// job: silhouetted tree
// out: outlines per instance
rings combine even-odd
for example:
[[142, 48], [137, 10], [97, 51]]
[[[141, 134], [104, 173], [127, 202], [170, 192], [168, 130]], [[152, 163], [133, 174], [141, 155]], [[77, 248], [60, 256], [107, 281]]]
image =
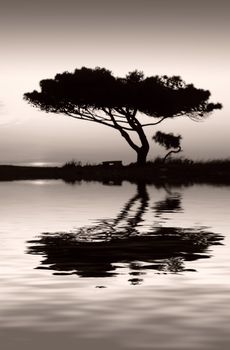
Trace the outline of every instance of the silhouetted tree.
[[[43, 111], [63, 114], [73, 118], [98, 123], [112, 128], [120, 132], [121, 135], [127, 142], [137, 153], [137, 163], [141, 165], [145, 164], [147, 155], [149, 150], [149, 143], [143, 128], [155, 125], [166, 119], [181, 116], [188, 116], [192, 118], [202, 118], [213, 110], [222, 108], [220, 103], [209, 103], [210, 92], [205, 90], [195, 88], [192, 84], [186, 84], [180, 77], [156, 76], [144, 77], [143, 72], [133, 71], [123, 78], [113, 76], [111, 72], [103, 68], [98, 68], [92, 69], [83, 67], [80, 69], [76, 69], [73, 73], [65, 72], [61, 74], [57, 74], [54, 79], [43, 80], [40, 82], [41, 92], [35, 91], [25, 94], [24, 98], [34, 106], [38, 107]], [[142, 114], [151, 117], [157, 118], [159, 121], [147, 123], [141, 123], [140, 119]], [[139, 138], [139, 144], [130, 135], [136, 133]]]
[[173, 153], [178, 153], [182, 150], [181, 149], [180, 141], [182, 137], [180, 135], [176, 136], [171, 133], [167, 134], [159, 131], [153, 136], [154, 141], [158, 143], [162, 146], [167, 150], [171, 149], [175, 149], [174, 150], [170, 150], [165, 156], [163, 159], [163, 162], [165, 162], [168, 157]]

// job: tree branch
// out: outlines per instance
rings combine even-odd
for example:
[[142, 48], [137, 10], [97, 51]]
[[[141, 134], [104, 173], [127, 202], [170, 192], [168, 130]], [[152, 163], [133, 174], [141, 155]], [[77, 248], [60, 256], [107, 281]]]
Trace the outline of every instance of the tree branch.
[[76, 115], [72, 115], [72, 114], [68, 112], [63, 112], [67, 115], [75, 119], [87, 121], [94, 122], [108, 126], [112, 128], [117, 129], [114, 125], [106, 123], [106, 122], [99, 120], [95, 118], [94, 119], [87, 117], [89, 116], [80, 115], [82, 114]]
[[158, 122], [152, 123], [142, 124], [142, 127], [148, 126], [152, 126], [156, 125], [160, 123], [164, 120], [168, 118], [169, 117], [162, 117]]
[[115, 109], [114, 107], [114, 110], [123, 115], [126, 117], [127, 114], [126, 111], [125, 111], [121, 108], [116, 107]]
[[[119, 128], [113, 124], [110, 124], [108, 123], [113, 121], [102, 117], [103, 116], [93, 115], [93, 114], [89, 112], [89, 115], [82, 112], [79, 112], [75, 110], [74, 114], [71, 113], [65, 110], [63, 113], [71, 117], [72, 118], [80, 120], [89, 121], [105, 125], [113, 128], [119, 130]], [[118, 126], [124, 130], [130, 131], [134, 131], [133, 129], [122, 126]]]
[[124, 130], [130, 131], [134, 131], [133, 128], [128, 128], [119, 124], [119, 123], [123, 123], [130, 124], [126, 121], [117, 121], [115, 118], [114, 114], [112, 113], [112, 109], [108, 109], [108, 111], [106, 108], [102, 108], [103, 112], [107, 114], [110, 118], [113, 123], [117, 128], [118, 129], [122, 128]]
[[141, 146], [138, 148], [140, 149], [143, 151], [144, 151], [148, 152], [149, 148], [149, 144], [146, 136], [143, 130], [143, 128], [141, 124], [137, 118], [135, 116], [137, 111], [136, 110], [132, 113], [131, 114], [129, 110], [127, 107], [126, 112], [127, 119], [130, 125], [137, 133], [141, 143]]
[[[132, 140], [127, 132], [125, 131], [127, 128], [124, 127], [118, 124], [118, 123], [114, 117], [112, 111], [109, 109], [108, 111], [105, 109], [102, 110], [106, 112], [104, 113], [108, 113], [108, 114], [111, 118], [112, 122], [114, 123], [114, 127], [118, 130], [119, 130], [122, 136], [123, 137], [124, 137], [130, 146], [136, 151], [140, 150], [139, 149], [139, 148]], [[130, 130], [132, 131], [134, 130], [132, 129]], [[129, 130], [131, 129], [128, 129]]]

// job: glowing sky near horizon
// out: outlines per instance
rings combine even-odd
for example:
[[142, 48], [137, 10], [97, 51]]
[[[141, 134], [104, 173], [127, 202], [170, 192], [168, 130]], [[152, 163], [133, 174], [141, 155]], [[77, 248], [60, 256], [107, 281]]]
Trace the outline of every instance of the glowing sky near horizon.
[[[147, 0], [118, 1], [94, 0], [77, 1], [65, 0], [42, 0], [38, 1], [18, 0], [9, 0], [1, 5], [0, 22], [1, 61], [0, 70], [0, 163], [35, 162], [63, 162], [74, 158], [86, 162], [97, 162], [108, 159], [121, 159], [126, 162], [135, 161], [135, 154], [116, 131], [94, 124], [72, 120], [62, 116], [46, 114], [29, 106], [22, 98], [24, 92], [30, 91], [38, 88], [38, 84], [41, 79], [52, 78], [57, 72], [70, 71], [83, 66], [92, 67], [98, 66], [107, 68], [113, 71], [115, 75], [124, 75], [135, 68], [141, 70], [147, 75], [180, 75], [187, 83], [192, 82], [195, 86], [210, 90], [213, 102], [221, 102], [224, 107], [202, 123], [196, 123], [187, 118], [169, 121], [148, 131], [149, 137], [159, 130], [182, 134], [183, 155], [194, 159], [221, 158], [229, 157], [230, 135], [229, 69], [230, 55], [229, 39], [230, 27], [230, 2], [221, 0], [217, 1]], [[153, 146], [149, 155], [150, 159], [160, 154], [161, 150], [151, 142]]]

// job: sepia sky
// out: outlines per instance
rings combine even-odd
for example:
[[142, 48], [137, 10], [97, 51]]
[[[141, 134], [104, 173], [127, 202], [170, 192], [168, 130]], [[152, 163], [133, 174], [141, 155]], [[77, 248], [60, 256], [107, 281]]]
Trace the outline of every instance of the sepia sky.
[[[122, 160], [126, 162], [135, 161], [135, 154], [117, 132], [108, 128], [58, 115], [47, 114], [29, 106], [22, 98], [24, 93], [38, 88], [38, 84], [41, 79], [52, 78], [57, 73], [83, 67], [104, 67], [113, 71], [115, 75], [125, 75], [130, 71], [136, 69], [141, 70], [147, 75], [180, 75], [186, 82], [211, 91], [213, 102], [221, 102], [224, 107], [221, 111], [217, 110], [205, 121], [198, 123], [186, 118], [169, 121], [147, 131], [150, 137], [158, 130], [177, 133], [182, 135], [183, 156], [195, 159], [220, 158], [230, 157], [230, 99], [229, 95], [230, 85], [230, 46], [229, 42], [230, 26], [230, 2], [221, 0], [122, 0], [113, 1], [107, 0], [41, 0], [37, 1], [21, 0], [8, 0], [1, 5], [0, 18], [0, 36], [1, 50], [0, 73], [0, 163], [56, 162], [61, 163], [73, 159], [91, 163], [106, 160]], [[160, 148], [150, 141], [152, 145], [149, 160], [160, 154]]]

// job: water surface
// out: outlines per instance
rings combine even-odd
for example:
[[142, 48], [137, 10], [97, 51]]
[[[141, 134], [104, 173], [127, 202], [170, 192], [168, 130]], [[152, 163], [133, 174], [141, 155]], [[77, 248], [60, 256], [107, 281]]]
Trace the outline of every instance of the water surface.
[[54, 349], [138, 349], [228, 349], [230, 342], [229, 328], [230, 314], [230, 266], [229, 235], [230, 187], [197, 186], [176, 188], [156, 188], [151, 185], [124, 183], [120, 186], [110, 186], [97, 183], [78, 183], [70, 185], [60, 181], [48, 181], [38, 180], [0, 183], [1, 198], [0, 203], [1, 222], [0, 233], [0, 273], [1, 293], [0, 316], [0, 335], [4, 350], [49, 348]]

